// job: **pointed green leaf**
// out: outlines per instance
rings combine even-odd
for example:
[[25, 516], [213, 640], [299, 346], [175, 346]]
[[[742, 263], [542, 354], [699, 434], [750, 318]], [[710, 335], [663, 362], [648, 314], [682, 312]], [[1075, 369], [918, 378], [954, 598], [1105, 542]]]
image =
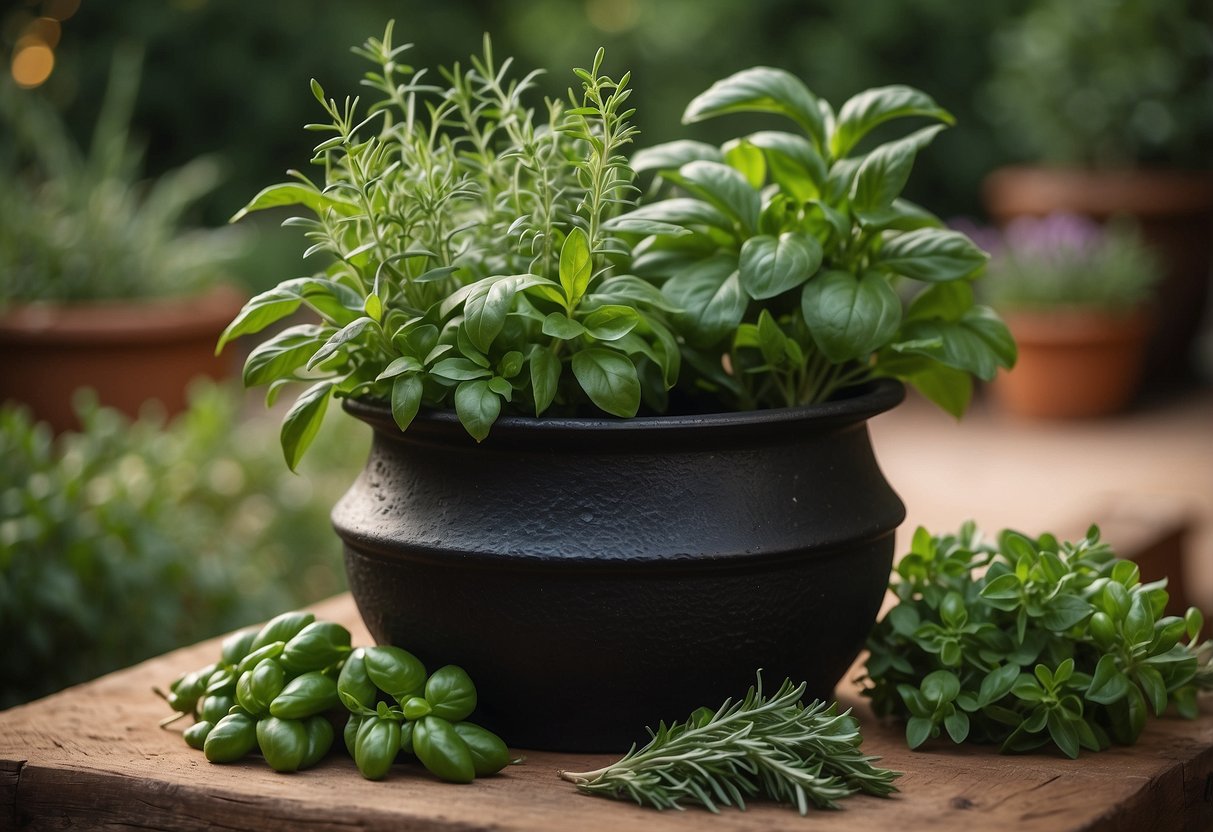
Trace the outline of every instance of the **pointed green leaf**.
[[835, 362], [864, 358], [888, 342], [896, 332], [900, 323], [901, 303], [888, 281], [877, 272], [867, 272], [859, 279], [845, 271], [828, 271], [819, 274], [807, 283], [802, 294], [801, 308], [814, 342], [826, 357]]
[[538, 348], [531, 354], [530, 363], [530, 370], [533, 394], [535, 400], [536, 416], [540, 415], [550, 406], [556, 395], [561, 372], [561, 363], [553, 350], [549, 348]]
[[577, 381], [593, 403], [603, 411], [624, 418], [630, 418], [635, 416], [640, 404], [640, 386], [634, 363], [626, 356], [613, 350], [592, 348], [577, 352], [572, 359], [572, 368]]
[[969, 276], [989, 259], [966, 235], [952, 230], [932, 228], [921, 229], [895, 235], [886, 240], [874, 259], [873, 263], [905, 276], [927, 282], [940, 282], [957, 280]]
[[575, 306], [585, 292], [592, 276], [592, 261], [588, 238], [580, 228], [574, 227], [568, 234], [561, 247], [559, 272], [560, 282], [571, 305]]
[[594, 338], [600, 341], [614, 341], [631, 332], [639, 323], [640, 317], [635, 309], [621, 305], [604, 305], [594, 310], [585, 316], [582, 323], [588, 333]]
[[573, 340], [587, 333], [586, 328], [579, 322], [571, 319], [561, 312], [553, 312], [546, 316], [542, 325], [543, 334], [563, 340]]
[[487, 380], [480, 379], [461, 383], [456, 389], [454, 398], [456, 412], [461, 423], [469, 434], [478, 442], [483, 441], [488, 435], [501, 410], [501, 401], [497, 394], [492, 391]]
[[824, 123], [817, 97], [796, 77], [782, 69], [758, 66], [743, 70], [716, 82], [707, 90], [692, 100], [683, 114], [682, 122], [688, 124], [729, 113], [750, 112], [776, 113], [791, 118], [808, 134], [817, 146], [824, 144]]
[[269, 383], [276, 380], [291, 378], [296, 370], [305, 365], [314, 352], [328, 340], [331, 330], [316, 325], [304, 324], [287, 328], [255, 347], [246, 360], [243, 370], [243, 382], [246, 387]]
[[295, 471], [298, 463], [314, 439], [322, 423], [334, 385], [330, 380], [312, 385], [298, 397], [283, 419], [280, 435], [280, 439], [286, 462], [290, 470]]
[[747, 239], [741, 247], [739, 263], [739, 279], [742, 287], [750, 297], [759, 300], [769, 299], [804, 283], [816, 273], [821, 263], [823, 254], [821, 245], [814, 237], [798, 232], [785, 232], [777, 238], [769, 235], [759, 235]]
[[723, 160], [721, 152], [714, 146], [703, 142], [688, 140], [676, 140], [636, 151], [630, 160], [630, 167], [637, 173], [652, 171], [678, 170], [681, 166], [691, 161], [702, 160], [719, 162]]
[[416, 375], [403, 375], [396, 378], [392, 386], [391, 401], [391, 409], [394, 420], [402, 431], [407, 429], [417, 414], [422, 400], [423, 386], [421, 379]]
[[757, 227], [761, 206], [760, 192], [753, 188], [741, 173], [725, 164], [705, 161], [695, 161], [684, 165], [676, 175], [670, 174], [671, 180], [698, 197], [706, 200], [741, 223], [744, 229], [752, 233]]
[[931, 141], [937, 133], [945, 128], [941, 125], [935, 125], [916, 132], [902, 139], [880, 145], [864, 157], [857, 170], [851, 190], [852, 207], [857, 211], [867, 213], [885, 210], [900, 195], [908, 180], [917, 153]]
[[938, 119], [948, 125], [955, 124], [952, 115], [940, 107], [931, 97], [916, 89], [901, 85], [895, 85], [868, 89], [854, 96], [844, 103], [838, 114], [834, 131], [830, 138], [831, 153], [836, 157], [844, 157], [871, 130], [880, 124], [892, 119], [911, 116], [920, 116]]
[[696, 346], [710, 346], [733, 332], [741, 322], [747, 307], [748, 300], [740, 285], [737, 258], [727, 254], [720, 254], [694, 263], [677, 273], [664, 284], [662, 291], [672, 304], [683, 311], [674, 316], [681, 325], [689, 340]]

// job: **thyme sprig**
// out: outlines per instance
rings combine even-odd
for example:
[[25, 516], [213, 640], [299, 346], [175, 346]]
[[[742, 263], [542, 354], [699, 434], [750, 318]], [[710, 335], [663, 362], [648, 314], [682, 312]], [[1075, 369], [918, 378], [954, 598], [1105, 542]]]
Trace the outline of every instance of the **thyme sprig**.
[[811, 805], [817, 808], [838, 808], [836, 801], [860, 791], [883, 797], [897, 790], [892, 783], [901, 773], [873, 766], [878, 758], [862, 754], [858, 723], [848, 710], [838, 714], [836, 705], [815, 701], [806, 706], [800, 702], [806, 686], [786, 680], [771, 698], [763, 696], [761, 675], [742, 701], [727, 700], [716, 712], [700, 707], [685, 722], [659, 726], [648, 744], [638, 750], [635, 745], [622, 759], [603, 768], [584, 772], [560, 772], [560, 776], [586, 793], [634, 801], [658, 809], [684, 809], [684, 803], [700, 805], [715, 813], [724, 805], [745, 809], [747, 800], [759, 796], [794, 805], [803, 816]]

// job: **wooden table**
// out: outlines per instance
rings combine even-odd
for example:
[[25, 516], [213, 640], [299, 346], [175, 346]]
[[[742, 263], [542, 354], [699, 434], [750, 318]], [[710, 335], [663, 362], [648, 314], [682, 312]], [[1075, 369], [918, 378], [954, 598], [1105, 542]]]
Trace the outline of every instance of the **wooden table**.
[[[363, 780], [344, 751], [335, 751], [316, 768], [293, 775], [276, 774], [255, 757], [232, 765], [213, 765], [183, 742], [178, 732], [156, 727], [168, 708], [150, 690], [218, 656], [218, 639], [186, 648], [29, 704], [0, 712], [0, 829], [79, 829], [370, 830], [655, 830], [937, 830], [1095, 830], [1208, 832], [1213, 829], [1213, 709], [1205, 702], [1205, 714], [1195, 722], [1169, 718], [1151, 722], [1138, 745], [1069, 760], [1057, 755], [1000, 756], [991, 749], [939, 745], [926, 752], [908, 752], [899, 725], [878, 723], [847, 681], [838, 691], [844, 704], [855, 708], [863, 723], [866, 751], [881, 755], [885, 765], [904, 772], [895, 798], [851, 797], [838, 812], [813, 812], [805, 819], [789, 809], [767, 804], [713, 816], [700, 809], [659, 813], [625, 803], [584, 796], [555, 775], [559, 769], [586, 770], [611, 761], [603, 756], [525, 752], [526, 762], [465, 787], [439, 783], [414, 766], [399, 764], [382, 783]], [[347, 624], [357, 644], [371, 643], [347, 595], [317, 605], [317, 615]]]

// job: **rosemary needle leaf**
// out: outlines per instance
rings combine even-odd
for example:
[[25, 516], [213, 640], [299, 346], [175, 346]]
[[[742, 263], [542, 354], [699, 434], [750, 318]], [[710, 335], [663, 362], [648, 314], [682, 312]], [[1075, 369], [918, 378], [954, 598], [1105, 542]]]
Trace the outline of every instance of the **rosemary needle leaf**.
[[837, 801], [857, 792], [886, 796], [897, 790], [892, 781], [901, 774], [872, 765], [878, 758], [861, 753], [859, 724], [848, 712], [838, 713], [835, 705], [815, 701], [807, 706], [800, 702], [806, 686], [786, 680], [772, 697], [763, 697], [761, 674], [741, 701], [726, 701], [716, 712], [700, 709], [683, 722], [667, 725], [661, 721], [644, 748], [633, 748], [617, 762], [592, 772], [561, 772], [561, 776], [589, 794], [626, 799], [657, 809], [683, 809], [685, 805], [697, 805], [717, 813], [721, 807], [746, 808], [746, 800], [759, 796], [794, 806], [804, 816], [810, 808], [838, 808]]

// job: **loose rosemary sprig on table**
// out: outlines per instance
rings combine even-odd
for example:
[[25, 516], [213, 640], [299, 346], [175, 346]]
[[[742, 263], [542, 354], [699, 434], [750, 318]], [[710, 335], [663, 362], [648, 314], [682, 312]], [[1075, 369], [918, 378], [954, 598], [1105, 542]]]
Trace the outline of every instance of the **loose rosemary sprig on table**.
[[630, 798], [644, 807], [683, 809], [683, 803], [698, 804], [716, 813], [722, 805], [746, 809], [746, 800], [759, 796], [794, 805], [803, 816], [811, 804], [818, 808], [838, 808], [835, 801], [860, 791], [883, 797], [897, 790], [891, 783], [900, 773], [872, 766], [878, 758], [861, 753], [859, 725], [849, 712], [837, 713], [835, 705], [816, 701], [805, 707], [800, 700], [806, 687], [786, 680], [773, 697], [763, 697], [761, 676], [742, 701], [727, 700], [716, 712], [700, 707], [684, 723], [660, 724], [649, 743], [639, 750], [635, 746], [620, 760], [596, 771], [559, 773], [562, 778], [574, 783], [583, 792], [616, 798]]

